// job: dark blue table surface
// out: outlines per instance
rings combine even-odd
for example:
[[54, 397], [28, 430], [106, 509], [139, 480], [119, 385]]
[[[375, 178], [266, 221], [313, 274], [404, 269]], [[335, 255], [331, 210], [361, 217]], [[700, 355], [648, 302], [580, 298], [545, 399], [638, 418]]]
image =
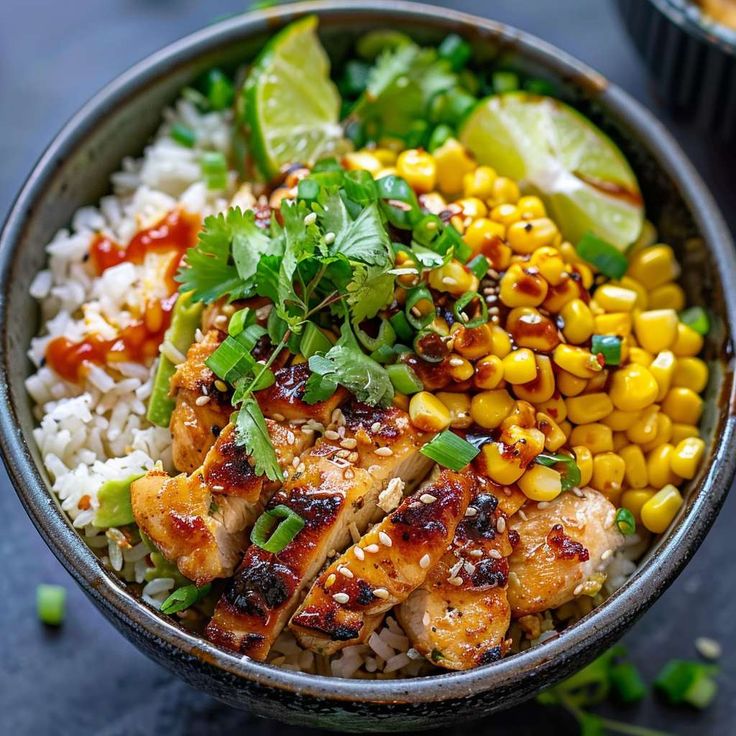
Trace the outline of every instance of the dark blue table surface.
[[[0, 734], [132, 736], [138, 734], [172, 735], [247, 732], [251, 734], [295, 734], [301, 731], [230, 709], [187, 686], [140, 654], [96, 611], [42, 542], [22, 509], [4, 472], [0, 470], [0, 516], [5, 524], [0, 539], [0, 559], [4, 568], [0, 581]], [[66, 119], [91, 95], [124, 69], [153, 51], [224, 14], [244, 10], [247, 0], [69, 0], [4, 0], [0, 4], [0, 217], [4, 214], [37, 156]], [[736, 517], [736, 497], [731, 497], [700, 552], [681, 577], [625, 639], [642, 671], [651, 676], [672, 656], [694, 657], [694, 637], [709, 636], [721, 641], [725, 652], [717, 702], [706, 712], [674, 711], [652, 700], [621, 714], [627, 721], [679, 734], [728, 734], [736, 732], [736, 664], [731, 656], [735, 644], [736, 595], [730, 565], [736, 555], [736, 537], [730, 527]], [[650, 92], [644, 72], [608, 0], [459, 0], [442, 4], [508, 22], [552, 42], [598, 69], [657, 113], [679, 139], [710, 186], [733, 227], [736, 222], [735, 154], [667, 115]], [[487, 734], [573, 734], [574, 726], [564, 715], [532, 704], [473, 725], [473, 732]], [[38, 582], [60, 583], [68, 588], [68, 617], [61, 631], [46, 631], [37, 621], [33, 604]]]

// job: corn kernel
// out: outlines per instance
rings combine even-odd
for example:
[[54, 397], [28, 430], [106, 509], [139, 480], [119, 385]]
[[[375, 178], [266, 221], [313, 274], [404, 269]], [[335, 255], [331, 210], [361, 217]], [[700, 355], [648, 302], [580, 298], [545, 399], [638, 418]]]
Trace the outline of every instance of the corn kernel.
[[572, 449], [575, 456], [575, 461], [581, 473], [580, 487], [583, 488], [589, 485], [593, 471], [593, 456], [589, 448], [585, 446], [573, 446]]
[[661, 401], [669, 390], [675, 370], [676, 362], [675, 354], [668, 350], [660, 352], [650, 364], [648, 369], [655, 379], [659, 388], [656, 400]]
[[526, 496], [530, 499], [537, 502], [550, 501], [559, 496], [562, 491], [561, 474], [552, 468], [537, 464], [535, 464], [527, 470], [524, 474], [518, 481], [519, 487]]
[[454, 296], [459, 296], [468, 291], [476, 291], [479, 285], [478, 278], [466, 267], [458, 261], [454, 259], [444, 265], [434, 269], [429, 272], [428, 279], [429, 285], [436, 290], [446, 292]]
[[613, 451], [617, 453], [624, 447], [630, 444], [625, 432], [613, 432]]
[[374, 179], [379, 179], [388, 176], [397, 176], [397, 169], [393, 166], [387, 166], [372, 174]]
[[435, 189], [437, 174], [437, 167], [433, 156], [427, 152], [415, 148], [401, 152], [396, 163], [397, 174], [405, 180], [417, 193], [428, 193]]
[[455, 138], [450, 138], [440, 147], [433, 152], [436, 172], [436, 184], [442, 193], [449, 195], [455, 195], [463, 190], [464, 175], [475, 170], [476, 164], [462, 145]]
[[385, 166], [393, 166], [397, 160], [397, 153], [389, 148], [376, 148], [369, 151]]
[[[515, 433], [519, 428], [526, 429], [536, 428], [536, 414], [535, 409], [529, 402], [521, 400], [516, 400], [512, 411], [503, 421], [501, 425], [502, 430], [507, 433]], [[541, 437], [540, 444], [540, 452], [544, 441], [544, 437]], [[511, 440], [506, 441], [511, 443]]]
[[579, 395], [586, 388], [587, 380], [583, 378], [574, 375], [564, 370], [560, 370], [557, 374], [557, 386], [561, 394], [567, 397]]
[[662, 403], [662, 410], [676, 423], [693, 425], [697, 425], [701, 415], [703, 406], [703, 399], [690, 389], [681, 387], [676, 387], [669, 390]]
[[543, 304], [544, 308], [552, 313], [557, 313], [561, 312], [563, 307], [570, 301], [577, 298], [581, 298], [584, 291], [578, 282], [565, 273], [561, 281], [555, 285], [548, 289], [548, 294]]
[[[506, 234], [506, 230], [505, 226], [485, 217], [481, 217], [473, 221], [466, 229], [463, 238], [474, 254], [484, 253], [486, 248], [497, 239], [504, 239]], [[508, 254], [510, 258], [511, 250], [507, 246], [503, 246], [508, 248]]]
[[503, 381], [504, 371], [502, 360], [494, 355], [489, 355], [478, 361], [475, 365], [474, 386], [479, 389], [489, 390], [494, 389]]
[[456, 392], [437, 392], [436, 397], [448, 408], [450, 415], [450, 426], [454, 428], [462, 429], [470, 427], [473, 422], [471, 415], [471, 399], [466, 393]]
[[508, 334], [504, 329], [497, 325], [492, 325], [491, 330], [491, 350], [492, 354], [502, 358], [506, 357], [511, 350], [512, 347], [511, 340]]
[[493, 197], [493, 185], [497, 177], [495, 170], [488, 166], [482, 165], [477, 167], [474, 171], [467, 173], [463, 176], [463, 192], [465, 197], [476, 197], [485, 200]]
[[605, 452], [609, 452], [613, 450], [613, 438], [611, 429], [603, 424], [597, 423], [591, 423], [577, 426], [573, 428], [569, 440], [572, 446], [587, 446], [593, 454], [597, 454]]
[[630, 363], [635, 363], [648, 368], [652, 363], [655, 357], [649, 351], [637, 346], [632, 346], [629, 350], [629, 354], [628, 358]]
[[[516, 384], [513, 389], [518, 398], [534, 403], [547, 401], [552, 398], [555, 391], [555, 381], [554, 374], [551, 362], [548, 356], [544, 355], [534, 355], [536, 376], [532, 381]], [[504, 359], [504, 361], [508, 360], [510, 356]], [[504, 371], [504, 376], [508, 379]]]
[[632, 328], [632, 318], [630, 312], [616, 312], [612, 313], [600, 314], [594, 316], [595, 330], [595, 334], [610, 335], [615, 335], [625, 337], [631, 334]]
[[564, 344], [559, 344], [553, 354], [553, 359], [556, 365], [575, 376], [587, 379], [591, 378], [602, 371], [603, 367], [594, 355], [585, 349]]
[[643, 451], [638, 445], [630, 444], [620, 449], [619, 453], [625, 464], [625, 479], [628, 486], [634, 489], [644, 489], [648, 484], [648, 478], [647, 463]]
[[501, 280], [499, 294], [501, 300], [507, 307], [537, 306], [544, 302], [548, 291], [548, 283], [533, 269], [524, 269], [519, 263], [514, 263], [507, 270]]
[[682, 287], [675, 283], [666, 283], [652, 290], [649, 296], [649, 308], [654, 310], [661, 309], [672, 309], [679, 312], [685, 307], [686, 299]]
[[551, 452], [554, 452], [565, 444], [566, 440], [566, 436], [554, 419], [548, 415], [542, 412], [538, 412], [536, 416], [537, 427], [545, 435], [545, 449]]
[[674, 473], [671, 468], [671, 462], [675, 447], [670, 444], [663, 444], [648, 453], [647, 458], [647, 472], [649, 485], [655, 489], [659, 489], [664, 487], [669, 484], [678, 484], [682, 479]]
[[[507, 241], [515, 253], [522, 254], [530, 254], [539, 248], [552, 245], [559, 232], [554, 222], [548, 218], [543, 217], [530, 220], [519, 220], [512, 223], [504, 222], [508, 225], [507, 234]], [[508, 205], [503, 205], [495, 210]], [[518, 207], [515, 213], [519, 213]]]
[[677, 475], [683, 478], [692, 479], [695, 475], [705, 450], [705, 443], [701, 438], [690, 437], [679, 442], [670, 458], [672, 471]]
[[615, 432], [625, 431], [631, 428], [640, 417], [640, 412], [626, 412], [616, 409], [615, 409], [600, 421], [608, 426]]
[[645, 528], [656, 534], [661, 534], [666, 530], [683, 504], [682, 496], [674, 485], [666, 485], [642, 505], [640, 513], [642, 522]]
[[637, 364], [630, 364], [614, 372], [611, 380], [610, 397], [615, 407], [624, 411], [639, 411], [649, 406], [655, 401], [659, 388], [657, 382], [647, 368]]
[[676, 445], [683, 440], [692, 437], [699, 437], [700, 435], [699, 430], [697, 426], [680, 423], [672, 423], [672, 431], [671, 440], [672, 444]]
[[655, 495], [655, 491], [651, 489], [636, 489], [625, 491], [621, 497], [621, 506], [632, 512], [638, 524], [641, 522], [641, 510], [645, 503], [651, 499]]
[[461, 382], [470, 379], [474, 374], [474, 366], [466, 359], [458, 355], [451, 355], [448, 360], [448, 372], [454, 381]]
[[513, 204], [504, 203], [493, 207], [490, 213], [490, 219], [503, 225], [507, 228], [507, 238], [508, 236], [509, 226], [519, 221], [520, 219], [520, 213], [517, 207]]
[[679, 274], [679, 268], [671, 248], [665, 245], [654, 245], [637, 251], [631, 255], [627, 275], [637, 280], [650, 291], [663, 284], [676, 279]]
[[488, 214], [488, 210], [484, 202], [476, 197], [465, 197], [454, 202], [455, 205], [461, 207], [462, 211], [462, 217], [474, 220], [481, 218], [485, 218]]
[[541, 314], [535, 307], [518, 307], [511, 310], [506, 320], [506, 330], [513, 338], [518, 347], [523, 347], [546, 353], [552, 351], [560, 342], [560, 337], [555, 323], [548, 317]]
[[483, 391], [473, 396], [471, 403], [471, 415], [476, 424], [487, 429], [492, 429], [498, 427], [514, 408], [514, 400], [506, 390]]
[[672, 428], [673, 424], [671, 420], [667, 415], [660, 411], [656, 415], [656, 433], [654, 439], [642, 445], [642, 449], [645, 453], [655, 449], [660, 445], [665, 444], [670, 442], [672, 435]]
[[510, 352], [503, 360], [504, 374], [504, 379], [510, 383], [515, 384], [521, 384], [533, 381], [536, 377], [537, 370], [533, 352], [525, 348]]
[[707, 387], [709, 373], [707, 364], [699, 358], [693, 357], [682, 357], [677, 359], [673, 376], [672, 377], [672, 385], [676, 387], [681, 387], [688, 388], [696, 393], [700, 393]]
[[558, 392], [557, 394], [548, 400], [541, 402], [534, 402], [535, 406], [539, 412], [543, 412], [553, 418], [558, 424], [565, 421], [567, 417], [567, 410], [565, 401]]
[[624, 288], [634, 291], [637, 295], [637, 300], [635, 306], [636, 309], [643, 310], [647, 310], [649, 303], [649, 295], [645, 287], [638, 281], [628, 276], [623, 276], [618, 283], [618, 285]]
[[593, 460], [593, 472], [590, 485], [597, 490], [607, 495], [615, 494], [621, 490], [626, 466], [624, 460], [618, 455], [612, 452], [607, 452], [594, 455]]
[[637, 313], [634, 318], [635, 331], [637, 340], [641, 347], [653, 353], [670, 349], [677, 339], [678, 321], [677, 313], [671, 309], [661, 309], [659, 310], [650, 310]]
[[403, 411], [408, 411], [409, 407], [409, 398], [407, 395], [399, 393], [395, 393], [393, 400], [393, 406], [402, 410]]
[[635, 291], [611, 284], [604, 284], [595, 291], [595, 299], [598, 305], [607, 312], [628, 312], [634, 309], [637, 299], [637, 294]]
[[468, 360], [476, 360], [493, 352], [495, 331], [493, 331], [491, 326], [487, 323], [473, 328], [467, 328], [457, 323], [452, 332], [453, 338], [453, 346], [455, 351]]
[[438, 432], [450, 427], [451, 419], [450, 411], [444, 403], [434, 395], [426, 391], [422, 391], [413, 395], [409, 404], [409, 414], [412, 424], [423, 431]]
[[514, 180], [499, 175], [494, 181], [492, 185], [492, 194], [488, 201], [489, 205], [494, 206], [505, 203], [516, 204], [520, 198], [520, 191], [518, 186]]
[[608, 381], [608, 377], [610, 372], [609, 369], [605, 369], [600, 372], [588, 380], [585, 391], [586, 394], [598, 393], [604, 390]]
[[634, 423], [626, 430], [626, 434], [631, 443], [642, 444], [650, 442], [656, 438], [658, 426], [657, 425], [657, 416], [660, 408], [656, 405], [651, 405], [639, 413], [638, 417]]
[[575, 424], [584, 424], [601, 421], [613, 411], [613, 405], [607, 394], [603, 393], [592, 393], [576, 397], [567, 398], [566, 403], [568, 416], [569, 420]]
[[558, 422], [560, 428], [563, 432], [569, 441], [570, 436], [572, 432], [573, 426], [569, 421], [565, 420], [565, 421]]
[[349, 170], [365, 170], [374, 175], [378, 173], [383, 167], [382, 163], [372, 152], [364, 151], [355, 151], [345, 154], [342, 160], [345, 167]]
[[533, 219], [547, 216], [546, 215], [546, 209], [541, 199], [536, 196], [522, 196], [517, 203], [517, 207], [518, 207], [523, 219]]
[[553, 247], [542, 247], [534, 251], [529, 261], [530, 264], [538, 269], [540, 273], [550, 285], [555, 286], [559, 285], [566, 277], [566, 271], [567, 267], [559, 252], [559, 250]]
[[562, 331], [567, 341], [574, 344], [580, 344], [589, 340], [593, 333], [595, 326], [594, 319], [589, 307], [580, 299], [573, 299], [563, 306], [560, 315], [563, 322]]
[[677, 325], [677, 336], [675, 341], [671, 348], [674, 353], [677, 357], [692, 357], [698, 355], [702, 350], [704, 341], [702, 336], [690, 327], [682, 322]]
[[516, 457], [511, 456], [505, 444], [501, 442], [491, 442], [483, 445], [482, 450], [483, 460], [486, 474], [495, 482], [502, 485], [510, 485], [517, 482], [524, 473], [525, 469]]

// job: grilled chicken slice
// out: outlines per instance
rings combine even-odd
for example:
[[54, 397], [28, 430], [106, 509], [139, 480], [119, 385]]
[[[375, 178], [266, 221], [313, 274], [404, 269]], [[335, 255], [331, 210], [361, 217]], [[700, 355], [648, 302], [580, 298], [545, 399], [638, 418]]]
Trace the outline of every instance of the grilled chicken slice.
[[548, 504], [528, 504], [524, 509], [524, 515], [517, 515], [511, 520], [510, 527], [520, 538], [509, 560], [510, 573], [509, 577], [508, 596], [514, 618], [556, 608], [584, 593], [589, 592], [588, 583], [595, 589], [600, 588], [600, 579], [596, 582], [594, 575], [602, 573], [613, 552], [624, 543], [623, 537], [615, 525], [616, 508], [600, 492], [587, 488], [579, 496], [572, 493], [564, 493]]
[[[184, 576], [202, 585], [217, 577], [229, 577], [240, 560], [246, 541], [245, 531], [262, 511], [264, 505], [280, 484], [256, 474], [245, 449], [237, 444], [233, 424], [228, 424], [206, 456], [203, 466], [190, 475], [182, 474], [172, 478], [163, 471], [154, 469], [131, 485], [131, 501], [136, 522], [167, 559], [175, 563]], [[265, 420], [282, 468], [290, 467], [294, 458], [313, 442], [313, 435], [298, 428]]]
[[300, 592], [317, 574], [328, 556], [348, 545], [351, 529], [362, 532], [372, 520], [380, 517], [376, 500], [387, 485], [397, 486], [402, 478], [410, 489], [428, 472], [431, 461], [418, 451], [429, 437], [413, 428], [406, 413], [396, 408], [376, 409], [357, 403], [352, 403], [336, 414], [336, 422], [301, 458], [301, 462], [268, 506], [286, 505], [304, 520], [304, 528], [277, 554], [270, 553], [255, 545], [249, 547], [237, 573], [229, 583], [206, 630], [207, 637], [216, 644], [260, 660], [265, 659], [271, 646], [298, 604]]
[[511, 616], [506, 591], [508, 576], [508, 558], [512, 550], [507, 527], [507, 515], [502, 509], [501, 499], [505, 499], [507, 509], [510, 504], [504, 488], [478, 477], [475, 494], [462, 521], [458, 525], [451, 545], [440, 561], [433, 566], [423, 585], [413, 592], [396, 611], [397, 617], [415, 649], [436, 665], [451, 670], [464, 670], [495, 661], [507, 652], [506, 636]]
[[475, 477], [445, 470], [439, 473], [436, 478], [425, 483], [412, 495], [404, 499], [399, 506], [321, 573], [289, 623], [302, 645], [319, 654], [329, 655], [348, 645], [364, 642], [389, 610], [406, 599], [425, 579], [429, 571], [444, 554], [476, 488]]

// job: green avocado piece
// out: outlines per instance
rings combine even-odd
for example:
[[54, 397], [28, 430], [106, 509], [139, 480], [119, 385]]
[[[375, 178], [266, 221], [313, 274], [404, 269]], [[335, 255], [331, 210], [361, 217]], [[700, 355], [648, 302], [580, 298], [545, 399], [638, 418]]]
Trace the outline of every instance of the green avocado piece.
[[106, 481], [100, 488], [98, 492], [99, 506], [93, 521], [93, 525], [101, 528], [118, 527], [133, 523], [134, 517], [131, 504], [130, 487], [132, 482], [146, 474], [140, 472], [125, 479]]

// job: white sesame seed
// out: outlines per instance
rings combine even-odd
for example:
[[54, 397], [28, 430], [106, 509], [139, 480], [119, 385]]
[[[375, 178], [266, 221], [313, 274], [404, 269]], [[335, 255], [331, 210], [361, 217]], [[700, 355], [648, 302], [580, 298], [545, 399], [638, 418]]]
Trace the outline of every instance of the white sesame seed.
[[355, 476], [355, 475], [354, 471], [350, 468], [346, 468], [343, 473], [343, 475], [344, 479], [348, 480], [352, 480]]
[[333, 430], [329, 429], [324, 432], [324, 437], [329, 440], [338, 440], [339, 436], [337, 432]]
[[303, 462], [301, 463], [300, 463], [296, 469], [297, 474], [301, 474], [305, 472], [306, 468], [305, 464]]
[[377, 465], [373, 464], [375, 465], [370, 465], [367, 470], [371, 474], [373, 474], [381, 470], [381, 465]]
[[479, 549], [473, 549], [469, 551], [469, 555], [473, 557], [482, 557], [483, 555], [483, 551]]
[[613, 549], [608, 549], [603, 552], [601, 556], [601, 560], [605, 561], [611, 557], [613, 553]]
[[444, 276], [442, 279], [442, 283], [448, 285], [455, 285], [457, 284], [457, 280], [449, 276]]
[[456, 577], [449, 578], [448, 581], [451, 585], [455, 586], [459, 586], [462, 585], [463, 581], [461, 577], [455, 576]]
[[376, 421], [371, 426], [371, 432], [376, 433], [380, 431], [382, 426], [380, 422]]
[[496, 529], [498, 533], [502, 533], [505, 531], [506, 527], [506, 522], [505, 517], [501, 516], [500, 516], [497, 521], [496, 525]]
[[463, 563], [463, 568], [468, 575], [473, 575], [475, 571], [475, 566], [471, 563], [469, 561], [465, 561], [464, 565]]
[[381, 543], [382, 544], [387, 547], [392, 547], [392, 540], [390, 536], [385, 532], [381, 531], [378, 536]]
[[521, 509], [519, 509], [518, 512], [519, 515], [523, 522], [524, 521], [528, 521], [528, 518], [525, 512]]
[[459, 357], [453, 357], [448, 360], [450, 366], [457, 367], [462, 366], [464, 363], [463, 359]]
[[296, 468], [300, 463], [300, 458], [299, 456], [295, 456], [292, 461], [292, 465]]
[[284, 479], [287, 479], [289, 474], [287, 470], [284, 470], [282, 474]]
[[425, 627], [429, 625], [430, 621], [430, 616], [428, 612], [425, 612], [423, 616], [422, 622]]
[[287, 442], [290, 446], [291, 445], [295, 444], [295, 436], [293, 432], [289, 430], [288, 432], [287, 430]]
[[362, 548], [358, 546], [354, 546], [354, 551], [355, 557], [362, 561], [365, 560], [365, 554]]
[[337, 593], [332, 596], [333, 600], [339, 604], [345, 604], [349, 602], [349, 597], [346, 593]]
[[503, 557], [502, 556], [501, 552], [495, 549], [491, 549], [488, 553], [491, 558], [496, 559], [500, 559]]
[[379, 545], [374, 543], [367, 545], [364, 549], [364, 551], [371, 554], [376, 553], [379, 551]]
[[350, 579], [354, 579], [354, 575], [353, 573], [348, 567], [344, 566], [340, 566], [339, 568], [338, 566], [338, 572], [342, 575]]
[[467, 517], [472, 517], [476, 516], [478, 512], [476, 508], [474, 507], [468, 507], [465, 513], [466, 518]]
[[456, 563], [450, 568], [449, 573], [449, 578], [456, 577], [462, 567], [463, 563], [463, 559], [458, 559]]
[[332, 572], [327, 578], [325, 582], [325, 587], [331, 587], [336, 581], [336, 575]]
[[275, 412], [271, 414], [271, 418], [276, 421], [285, 421], [285, 417], [284, 415], [280, 413]]
[[354, 463], [358, 462], [360, 455], [356, 452], [354, 451], [349, 454], [347, 458], [349, 462]]
[[719, 642], [711, 638], [705, 637], [697, 637], [694, 643], [698, 653], [706, 659], [713, 660], [719, 659], [722, 653], [722, 648]]
[[341, 449], [335, 452], [336, 457], [344, 458], [348, 458], [350, 454], [349, 450]]
[[204, 395], [197, 397], [196, 401], [195, 399], [195, 404], [198, 406], [203, 406], [210, 402], [210, 396]]
[[357, 445], [357, 440], [353, 438], [345, 438], [340, 442], [340, 446], [346, 449], [350, 449], [350, 450], [354, 449]]
[[213, 485], [211, 488], [213, 491], [218, 492], [224, 491], [224, 487], [225, 486], [217, 484], [219, 485]]
[[389, 591], [384, 588], [377, 588], [372, 591], [374, 596], [385, 600], [389, 598]]
[[304, 223], [307, 225], [311, 225], [315, 223], [317, 219], [317, 215], [315, 212], [311, 212], [304, 217]]
[[411, 311], [412, 315], [418, 318], [422, 317], [422, 314], [420, 310], [415, 306], [413, 307], [412, 307], [410, 311]]
[[328, 245], [332, 244], [335, 240], [336, 236], [334, 232], [327, 232], [324, 236], [324, 240], [327, 245]]
[[215, 388], [222, 392], [226, 392], [228, 389], [227, 385], [221, 380], [218, 379], [214, 381]]
[[419, 565], [422, 569], [426, 569], [429, 567], [430, 561], [431, 563], [430, 557], [428, 554], [424, 554], [420, 560], [419, 561]]
[[420, 496], [420, 501], [425, 504], [429, 504], [434, 503], [437, 499], [436, 497], [430, 494], [426, 493], [425, 493]]
[[584, 588], [584, 584], [581, 583], [574, 589], [573, 594], [574, 596], [578, 596], [583, 592]]
[[310, 428], [303, 427], [301, 430], [302, 434], [306, 436], [311, 436], [314, 434], [314, 430]]
[[375, 454], [383, 457], [387, 457], [393, 455], [393, 450], [389, 447], [380, 447], [375, 450]]

